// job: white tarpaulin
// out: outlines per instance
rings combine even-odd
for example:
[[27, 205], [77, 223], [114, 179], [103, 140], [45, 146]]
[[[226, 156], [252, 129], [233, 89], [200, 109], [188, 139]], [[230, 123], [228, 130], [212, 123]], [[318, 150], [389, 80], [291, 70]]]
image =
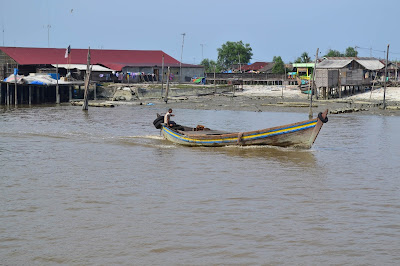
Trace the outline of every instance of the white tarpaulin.
[[[17, 75], [17, 84], [23, 84], [44, 85], [55, 85], [57, 84], [57, 80], [52, 78], [51, 76], [47, 74], [42, 74], [32, 73], [27, 76]], [[3, 80], [5, 81], [3, 82], [14, 83], [15, 81], [15, 77], [13, 73], [12, 75]], [[70, 84], [73, 82], [64, 81], [59, 79], [58, 84]]]
[[[71, 69], [77, 69], [82, 71], [86, 71], [87, 69], [87, 65], [83, 64], [58, 64], [59, 69], [60, 68]], [[98, 65], [91, 65], [93, 73], [94, 72], [110, 72], [114, 71], [114, 70]], [[52, 64], [53, 67], [57, 67], [57, 65], [56, 64]]]

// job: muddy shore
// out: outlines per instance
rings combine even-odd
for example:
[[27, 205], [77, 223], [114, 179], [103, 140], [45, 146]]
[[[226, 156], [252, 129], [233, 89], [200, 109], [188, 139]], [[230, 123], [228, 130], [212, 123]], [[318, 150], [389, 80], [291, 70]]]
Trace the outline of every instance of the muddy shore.
[[[263, 112], [288, 112], [309, 113], [310, 96], [302, 93], [295, 87], [277, 87], [249, 86], [239, 92], [221, 91], [216, 93], [201, 95], [190, 95], [190, 92], [186, 97], [184, 90], [180, 91], [180, 95], [168, 97], [167, 103], [160, 97], [142, 97], [138, 95], [129, 101], [105, 101], [117, 105], [145, 105], [169, 108], [190, 109], [219, 110], [233, 110]], [[330, 114], [353, 113], [363, 115], [377, 115], [400, 116], [400, 88], [387, 88], [386, 97], [387, 109], [383, 110], [383, 88], [372, 90], [363, 93], [359, 92], [354, 95], [338, 99], [333, 99], [325, 100], [313, 98], [313, 105], [312, 109], [314, 116], [319, 112], [328, 109]]]

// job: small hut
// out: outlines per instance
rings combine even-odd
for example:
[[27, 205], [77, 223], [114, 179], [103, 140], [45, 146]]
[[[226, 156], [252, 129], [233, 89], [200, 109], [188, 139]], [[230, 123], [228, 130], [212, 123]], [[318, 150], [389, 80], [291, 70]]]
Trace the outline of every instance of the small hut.
[[315, 76], [316, 87], [320, 95], [325, 99], [332, 97], [337, 97], [341, 98], [343, 93], [347, 95], [355, 94], [355, 91], [363, 91], [367, 88], [370, 87], [377, 74], [377, 71], [383, 68], [384, 64], [380, 60], [373, 58], [334, 57], [329, 57], [323, 59], [316, 67], [316, 78]]

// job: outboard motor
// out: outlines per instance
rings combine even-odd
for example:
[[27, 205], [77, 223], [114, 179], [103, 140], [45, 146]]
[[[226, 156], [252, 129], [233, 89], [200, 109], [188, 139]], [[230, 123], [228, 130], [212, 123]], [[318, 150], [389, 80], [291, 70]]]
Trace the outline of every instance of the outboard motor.
[[160, 129], [161, 128], [161, 124], [164, 122], [164, 117], [160, 115], [153, 121], [153, 125], [154, 125], [156, 129]]

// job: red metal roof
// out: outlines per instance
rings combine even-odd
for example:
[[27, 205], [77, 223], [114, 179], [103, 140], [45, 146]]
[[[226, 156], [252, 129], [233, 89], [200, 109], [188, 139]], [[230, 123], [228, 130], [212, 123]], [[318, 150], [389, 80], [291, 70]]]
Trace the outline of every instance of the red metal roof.
[[[91, 64], [100, 64], [114, 70], [121, 71], [124, 66], [161, 66], [162, 62], [162, 57], [164, 54], [164, 66], [179, 66], [179, 61], [160, 50], [113, 50], [91, 49]], [[20, 65], [60, 64], [87, 64], [87, 49], [71, 49], [69, 61], [65, 57], [66, 48], [34, 48], [12, 47], [0, 47], [1, 50], [15, 60]]]
[[257, 71], [261, 69], [267, 65], [269, 63], [267, 62], [256, 62], [250, 65], [242, 65], [241, 67], [242, 71], [251, 71], [249, 70]]

